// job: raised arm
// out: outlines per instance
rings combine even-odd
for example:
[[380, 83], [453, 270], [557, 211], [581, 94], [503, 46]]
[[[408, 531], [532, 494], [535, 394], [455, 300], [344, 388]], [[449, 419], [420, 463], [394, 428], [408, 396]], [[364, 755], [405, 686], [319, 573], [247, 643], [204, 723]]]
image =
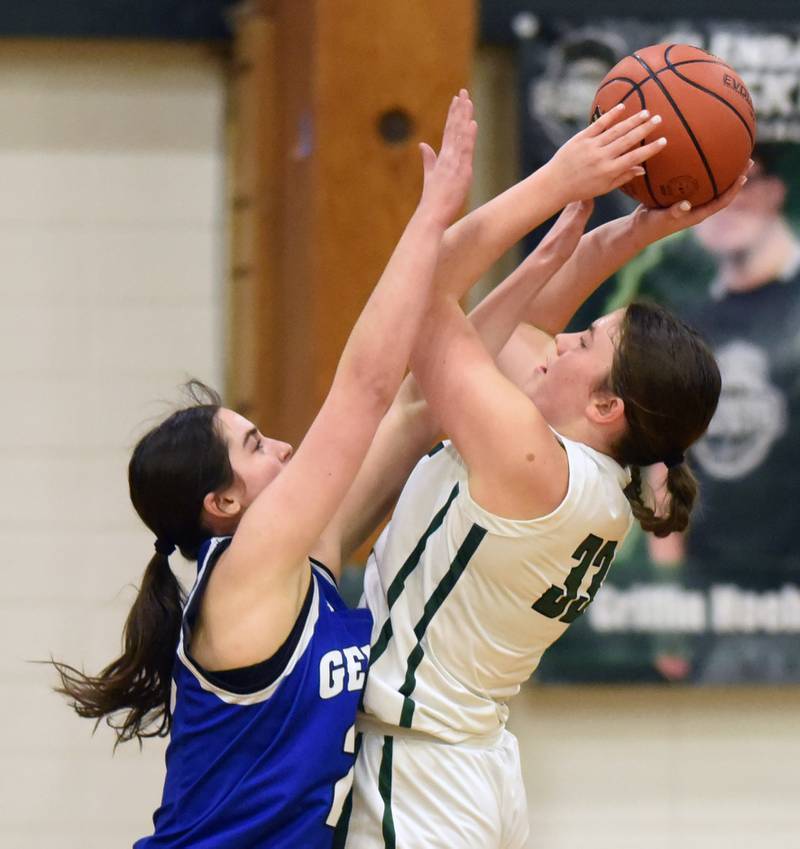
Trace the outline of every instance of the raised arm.
[[640, 205], [630, 214], [603, 224], [582, 237], [574, 253], [530, 303], [525, 319], [551, 335], [561, 332], [578, 309], [597, 288], [650, 244], [697, 224], [730, 204], [746, 181], [746, 171], [718, 199], [693, 209], [688, 201], [682, 201], [667, 209], [649, 209]]
[[[486, 508], [508, 516], [534, 516], [553, 508], [563, 495], [567, 480], [564, 455], [535, 405], [497, 370], [489, 355], [459, 309], [456, 300], [436, 291], [421, 334], [435, 323], [439, 330], [435, 338], [423, 335], [412, 356], [412, 368], [429, 403], [469, 466], [472, 492]], [[657, 233], [660, 237], [705, 217], [728, 203], [742, 185], [741, 179], [724, 198], [693, 214], [679, 207], [669, 211], [639, 211], [632, 217], [633, 225], [620, 235], [620, 224], [608, 228], [596, 238], [586, 237], [589, 248], [566, 262], [536, 297], [529, 299], [527, 309], [520, 311], [534, 323], [560, 329], [555, 322], [565, 321], [588, 293], [581, 281], [581, 274], [599, 282], [620, 264]]]
[[[414, 376], [409, 374], [380, 426], [367, 457], [341, 507], [320, 540], [314, 554], [325, 563], [338, 565], [352, 553], [374, 529], [389, 510], [415, 463], [441, 430], [438, 418], [434, 415], [422, 394]], [[550, 232], [531, 255], [488, 296], [469, 316], [490, 357], [498, 354], [517, 325], [526, 305], [542, 288], [575, 248], [591, 209], [591, 202], [570, 204]], [[435, 332], [431, 326], [426, 332]], [[451, 297], [459, 296], [457, 290]]]
[[666, 209], [650, 209], [640, 206], [630, 214], [606, 223], [582, 236], [576, 250], [529, 302], [521, 323], [497, 358], [498, 365], [508, 378], [518, 383], [530, 374], [531, 363], [541, 361], [541, 353], [546, 344], [543, 336], [562, 332], [578, 309], [597, 288], [650, 244], [697, 224], [730, 204], [746, 181], [750, 165], [730, 188], [716, 200], [693, 209], [686, 200]]
[[635, 175], [644, 173], [641, 164], [660, 150], [665, 142], [661, 137], [644, 144], [645, 139], [659, 128], [660, 118], [643, 112], [620, 121], [623, 110], [612, 110], [567, 141], [546, 164], [451, 226], [445, 235], [437, 273], [437, 288], [444, 286], [453, 294], [464, 293], [508, 250], [527, 234], [574, 200], [590, 200], [626, 183]]
[[[445, 235], [436, 274], [436, 288], [460, 299], [489, 267], [519, 239], [572, 200], [592, 197], [622, 184], [641, 171], [641, 163], [661, 148], [660, 140], [639, 146], [658, 125], [645, 113], [620, 121], [621, 111], [612, 111], [568, 141], [547, 165], [451, 226]], [[436, 416], [431, 415], [413, 378], [409, 377], [380, 427], [367, 458], [350, 492], [320, 541], [317, 553], [323, 561], [336, 564], [349, 556], [373, 530], [394, 501], [412, 466], [441, 429]], [[555, 255], [543, 262], [548, 246], [544, 244], [490, 296], [490, 301], [475, 314], [475, 321], [493, 354], [503, 346], [495, 340], [512, 331], [518, 319], [514, 300], [528, 289], [534, 292], [556, 271]], [[507, 330], [497, 333], [497, 327], [505, 325]]]
[[[457, 300], [449, 292], [435, 290], [420, 334], [437, 327], [436, 336], [422, 336], [411, 357], [412, 370], [430, 407], [468, 466], [471, 493], [482, 506], [497, 514], [517, 518], [532, 518], [550, 511], [563, 496], [566, 479], [565, 457], [546, 421], [526, 395], [500, 372], [473, 324], [466, 319]], [[513, 287], [499, 296], [508, 308], [497, 322], [490, 302], [477, 322], [495, 350], [503, 345], [536, 292], [517, 292]], [[564, 256], [576, 246], [592, 205], [578, 202], [566, 208], [542, 245], [563, 262]]]
[[207, 593], [203, 616], [204, 630], [212, 636], [214, 662], [224, 666], [245, 664], [270, 655], [282, 642], [295, 619], [308, 584], [308, 569], [301, 568], [314, 544], [351, 485], [379, 423], [396, 392], [405, 371], [411, 346], [427, 305], [443, 232], [462, 208], [471, 179], [471, 163], [476, 131], [471, 102], [463, 90], [451, 105], [438, 158], [427, 144], [422, 147], [424, 182], [421, 200], [390, 260], [351, 333], [341, 357], [329, 394], [298, 450], [280, 474], [254, 500], [239, 523], [232, 544], [215, 569]]

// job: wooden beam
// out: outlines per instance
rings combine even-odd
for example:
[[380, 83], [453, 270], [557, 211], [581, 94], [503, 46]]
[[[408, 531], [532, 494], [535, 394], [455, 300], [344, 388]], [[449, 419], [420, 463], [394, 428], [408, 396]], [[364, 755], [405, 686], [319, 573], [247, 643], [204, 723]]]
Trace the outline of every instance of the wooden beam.
[[232, 66], [228, 143], [230, 158], [229, 203], [231, 227], [228, 315], [228, 356], [226, 374], [226, 394], [230, 405], [247, 416], [259, 419], [264, 430], [271, 422], [271, 413], [280, 403], [279, 369], [274, 366], [280, 359], [281, 294], [280, 287], [282, 188], [280, 160], [280, 107], [278, 97], [277, 24], [264, 3], [248, 3], [241, 7], [236, 19], [236, 36]]
[[469, 80], [475, 28], [473, 0], [406, 0], [402, 3], [376, 3], [369, 0], [286, 0], [275, 4], [280, 34], [280, 66], [284, 74], [284, 160], [285, 178], [282, 285], [283, 307], [281, 422], [285, 435], [294, 441], [302, 436], [325, 397], [350, 328], [378, 278], [417, 201], [422, 182], [418, 142], [425, 139], [438, 147], [440, 131], [451, 96]]

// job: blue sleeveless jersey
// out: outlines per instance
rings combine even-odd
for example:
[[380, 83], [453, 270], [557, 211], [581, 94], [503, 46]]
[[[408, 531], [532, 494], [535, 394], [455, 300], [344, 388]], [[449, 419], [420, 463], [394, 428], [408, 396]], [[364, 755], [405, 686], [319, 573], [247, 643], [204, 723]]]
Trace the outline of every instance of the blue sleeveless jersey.
[[367, 609], [351, 610], [344, 604], [329, 573], [318, 563], [311, 564], [312, 578], [307, 598], [290, 637], [272, 659], [256, 666], [220, 673], [204, 672], [191, 657], [191, 628], [212, 567], [231, 538], [215, 538], [205, 545], [198, 559], [199, 576], [186, 605], [173, 682], [173, 724], [166, 756], [167, 772], [161, 805], [154, 815], [155, 834], [137, 841], [134, 849], [212, 849], [324, 849], [331, 848], [335, 826], [352, 781], [355, 716], [366, 676], [372, 620]]

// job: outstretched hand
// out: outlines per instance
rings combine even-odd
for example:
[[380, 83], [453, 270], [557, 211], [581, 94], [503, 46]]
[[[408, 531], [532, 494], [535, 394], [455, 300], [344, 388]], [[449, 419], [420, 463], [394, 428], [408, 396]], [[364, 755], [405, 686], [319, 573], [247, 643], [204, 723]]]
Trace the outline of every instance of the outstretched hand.
[[661, 122], [660, 116], [652, 116], [645, 110], [623, 120], [624, 106], [620, 104], [603, 115], [564, 144], [545, 167], [551, 172], [556, 189], [566, 202], [588, 199], [605, 194], [644, 174], [642, 163], [664, 148], [667, 138], [661, 137], [644, 145], [644, 140]]
[[636, 231], [642, 233], [647, 244], [695, 225], [730, 205], [747, 181], [747, 175], [753, 164], [752, 159], [730, 188], [717, 198], [694, 208], [686, 199], [667, 208], [661, 209], [638, 206], [632, 215]]
[[473, 104], [466, 90], [462, 89], [452, 100], [444, 129], [441, 148], [438, 156], [428, 144], [420, 143], [423, 163], [424, 179], [420, 208], [429, 212], [445, 227], [449, 226], [462, 212], [472, 180], [472, 163], [477, 132], [477, 125], [473, 118]]
[[584, 232], [585, 227], [593, 209], [593, 201], [589, 200], [571, 202], [563, 210], [554, 224], [529, 257], [544, 265], [552, 275], [569, 259], [575, 250]]

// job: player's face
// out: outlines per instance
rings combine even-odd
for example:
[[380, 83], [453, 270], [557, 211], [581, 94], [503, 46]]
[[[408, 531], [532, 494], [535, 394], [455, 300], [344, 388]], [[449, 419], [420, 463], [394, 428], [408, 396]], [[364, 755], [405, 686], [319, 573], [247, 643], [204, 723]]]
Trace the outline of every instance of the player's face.
[[624, 317], [624, 308], [598, 318], [588, 329], [579, 332], [558, 334], [544, 362], [538, 366], [527, 392], [549, 424], [557, 429], [574, 423], [585, 417], [588, 406], [597, 390], [606, 385], [611, 370], [621, 323]]
[[280, 474], [292, 455], [292, 448], [289, 444], [264, 437], [253, 423], [234, 411], [222, 407], [217, 414], [217, 419], [228, 447], [229, 458], [236, 478], [235, 488], [237, 499], [244, 509]]

